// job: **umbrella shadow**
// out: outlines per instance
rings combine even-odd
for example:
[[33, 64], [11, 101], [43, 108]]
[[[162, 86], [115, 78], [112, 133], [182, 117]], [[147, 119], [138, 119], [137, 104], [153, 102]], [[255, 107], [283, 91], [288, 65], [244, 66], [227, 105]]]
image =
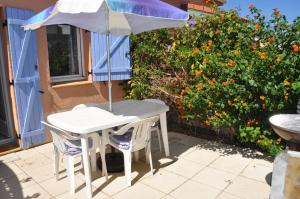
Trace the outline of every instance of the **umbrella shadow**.
[[[4, 199], [20, 199], [24, 198], [22, 191], [21, 183], [16, 174], [6, 163], [0, 161], [0, 197]], [[40, 196], [40, 193], [34, 193], [33, 195], [25, 197], [28, 199], [31, 198], [36, 198]], [[31, 180], [31, 178], [26, 178], [21, 181], [27, 182]]]

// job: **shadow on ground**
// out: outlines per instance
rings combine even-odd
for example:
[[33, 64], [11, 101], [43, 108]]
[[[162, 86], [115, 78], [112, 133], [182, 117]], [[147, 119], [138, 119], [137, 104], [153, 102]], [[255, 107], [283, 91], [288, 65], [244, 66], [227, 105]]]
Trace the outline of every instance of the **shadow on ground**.
[[[0, 161], [0, 198], [7, 199], [23, 199], [24, 197], [22, 193], [22, 188], [18, 178], [14, 172], [4, 163]], [[30, 197], [27, 197], [27, 199], [32, 198], [36, 198], [41, 194], [36, 193]], [[31, 180], [29, 179], [23, 179], [26, 180]]]

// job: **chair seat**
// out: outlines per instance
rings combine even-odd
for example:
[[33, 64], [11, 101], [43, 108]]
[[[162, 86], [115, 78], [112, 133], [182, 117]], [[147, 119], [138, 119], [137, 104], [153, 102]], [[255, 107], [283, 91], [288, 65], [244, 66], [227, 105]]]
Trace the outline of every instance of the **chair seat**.
[[[66, 150], [65, 152], [69, 155], [76, 155], [81, 153], [82, 151], [81, 140], [67, 140], [67, 138], [64, 142], [65, 146], [66, 146]], [[89, 148], [92, 148], [93, 146], [93, 142], [92, 138], [88, 138], [88, 142]]]
[[112, 143], [121, 148], [126, 150], [130, 148], [130, 144], [132, 133], [132, 131], [128, 132], [122, 135], [110, 135], [109, 138]]

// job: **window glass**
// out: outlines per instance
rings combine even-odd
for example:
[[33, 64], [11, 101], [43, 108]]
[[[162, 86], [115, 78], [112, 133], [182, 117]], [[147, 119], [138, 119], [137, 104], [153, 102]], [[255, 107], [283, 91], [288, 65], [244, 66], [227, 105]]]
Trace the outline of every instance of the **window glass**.
[[[81, 36], [80, 31], [78, 28], [68, 25], [53, 25], [51, 26], [47, 26], [47, 34], [48, 46], [49, 58], [50, 74], [53, 80], [63, 80], [58, 77], [64, 77], [68, 76], [77, 77], [83, 77], [82, 67]], [[65, 77], [64, 80], [68, 80]]]

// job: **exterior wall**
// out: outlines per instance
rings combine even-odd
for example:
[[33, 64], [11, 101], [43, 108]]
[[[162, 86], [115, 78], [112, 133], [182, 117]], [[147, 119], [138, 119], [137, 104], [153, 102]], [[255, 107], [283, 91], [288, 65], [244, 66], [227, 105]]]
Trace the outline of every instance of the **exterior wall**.
[[[51, 85], [50, 80], [50, 75], [48, 57], [48, 53], [46, 29], [42, 28], [37, 31], [38, 62], [41, 82], [41, 89], [45, 92], [42, 96], [44, 113], [45, 117], [50, 113], [69, 109], [74, 106], [81, 103], [98, 103], [108, 101], [108, 91], [107, 85], [102, 82], [93, 82], [91, 73], [89, 76], [88, 71], [91, 71], [91, 66], [90, 33], [83, 31], [84, 59], [84, 63], [86, 76], [86, 80], [60, 84], [56, 85]], [[0, 7], [13, 7], [33, 10], [34, 12], [38, 12], [49, 6], [55, 2], [54, 0], [45, 1], [37, 0], [0, 0]], [[7, 29], [3, 29], [2, 34], [7, 60], [8, 79], [12, 80], [12, 70], [9, 52], [9, 47], [7, 33]], [[113, 81], [113, 100], [117, 101], [122, 99], [124, 93], [118, 81]], [[12, 105], [14, 124], [18, 124], [14, 92], [13, 86], [10, 86], [10, 90]], [[0, 14], [1, 21], [5, 20], [5, 15], [3, 11]], [[18, 125], [14, 125], [15, 131], [18, 132]]]

